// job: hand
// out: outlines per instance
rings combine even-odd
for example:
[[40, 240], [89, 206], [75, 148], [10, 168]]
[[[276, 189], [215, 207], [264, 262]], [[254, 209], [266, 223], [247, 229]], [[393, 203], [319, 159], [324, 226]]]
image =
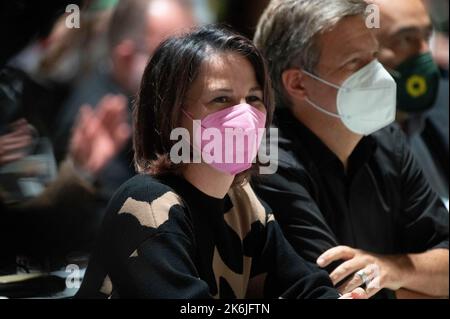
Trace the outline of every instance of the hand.
[[99, 103], [95, 112], [89, 105], [83, 106], [80, 111], [79, 119], [72, 136], [69, 153], [76, 166], [93, 175], [95, 175], [105, 167], [107, 163], [119, 153], [128, 140], [131, 134], [131, 129], [127, 119], [127, 102], [126, 97], [106, 95]]
[[361, 288], [356, 288], [355, 290], [349, 293], [347, 293], [341, 296], [339, 299], [368, 299], [368, 296], [365, 290]]
[[31, 127], [25, 119], [21, 119], [16, 122], [10, 125], [12, 132], [4, 135], [0, 136], [0, 166], [20, 159], [27, 155], [25, 151], [26, 148], [31, 145], [33, 138], [33, 131]]
[[320, 256], [317, 261], [318, 265], [323, 268], [335, 261], [344, 260], [344, 262], [333, 271], [330, 276], [334, 285], [341, 283], [344, 279], [353, 274], [353, 276], [337, 288], [343, 294], [347, 294], [365, 283], [367, 296], [370, 298], [380, 291], [381, 289], [386, 288], [396, 291], [402, 287], [402, 278], [403, 274], [399, 266], [400, 257], [392, 256], [382, 256], [355, 249], [345, 246], [339, 246], [331, 249]]

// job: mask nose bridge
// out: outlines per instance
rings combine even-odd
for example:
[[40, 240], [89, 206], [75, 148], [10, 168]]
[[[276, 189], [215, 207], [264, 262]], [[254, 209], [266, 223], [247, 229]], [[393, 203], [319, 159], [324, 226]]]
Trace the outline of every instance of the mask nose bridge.
[[321, 83], [329, 86], [334, 88], [338, 90], [343, 90], [347, 91], [350, 89], [343, 86], [340, 86], [324, 79], [323, 79], [320, 77], [303, 69], [302, 72], [309, 76], [317, 81], [321, 82]]

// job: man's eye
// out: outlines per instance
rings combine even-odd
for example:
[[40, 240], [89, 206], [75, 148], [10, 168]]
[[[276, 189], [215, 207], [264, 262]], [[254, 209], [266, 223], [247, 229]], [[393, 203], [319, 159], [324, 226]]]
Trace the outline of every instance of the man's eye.
[[417, 37], [411, 36], [406, 36], [404, 39], [405, 42], [410, 43], [411, 43], [417, 40]]
[[222, 104], [227, 103], [229, 102], [229, 98], [227, 97], [220, 97], [216, 98], [211, 102], [216, 103], [220, 103]]
[[354, 59], [349, 62], [349, 65], [357, 65], [362, 61], [358, 58]]
[[413, 45], [420, 42], [420, 39], [416, 36], [410, 35], [406, 35], [401, 38], [400, 39], [397, 44], [401, 47], [404, 48], [409, 48]]
[[345, 69], [352, 70], [358, 69], [360, 66], [362, 62], [361, 59], [357, 58], [350, 61], [345, 65]]

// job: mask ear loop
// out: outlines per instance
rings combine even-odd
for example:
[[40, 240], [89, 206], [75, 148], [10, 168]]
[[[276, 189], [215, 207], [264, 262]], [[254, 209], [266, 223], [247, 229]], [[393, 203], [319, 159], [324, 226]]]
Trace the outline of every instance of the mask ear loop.
[[193, 121], [194, 121], [192, 114], [184, 109], [185, 108], [181, 108], [182, 113], [186, 116]]
[[350, 91], [350, 89], [342, 86], [337, 85], [321, 78], [305, 70], [302, 70], [302, 72], [306, 74], [312, 78], [322, 83], [332, 87], [338, 90], [345, 90], [346, 92]]
[[[202, 154], [201, 147], [200, 148], [195, 146], [195, 141], [193, 144], [191, 141], [187, 141], [183, 138], [184, 141], [189, 144], [192, 150], [194, 156], [195, 158], [195, 153], [200, 154]], [[193, 121], [202, 121], [200, 120], [195, 120], [190, 112], [186, 110], [183, 108], [181, 108], [182, 113], [188, 118]], [[204, 156], [200, 155], [201, 158]], [[202, 124], [201, 126], [203, 127]], [[199, 134], [201, 135], [201, 133]], [[201, 140], [201, 136], [200, 137]]]
[[[336, 118], [341, 119], [344, 117], [340, 115], [329, 111], [313, 102], [307, 97], [306, 100], [311, 106], [317, 110], [330, 116]], [[338, 90], [342, 89], [346, 90], [348, 90], [344, 88], [327, 81], [305, 70], [302, 70], [305, 74], [318, 81], [322, 83], [332, 87]]]
[[328, 111], [325, 109], [319, 106], [315, 103], [313, 102], [308, 98], [306, 98], [306, 100], [311, 106], [319, 111], [328, 115], [335, 118], [341, 119], [343, 118], [342, 116], [332, 112]]
[[[322, 83], [330, 86], [338, 90], [342, 90], [345, 92], [349, 92], [352, 90], [349, 88], [347, 88], [343, 86], [339, 86], [335, 84], [321, 78], [303, 69], [302, 72], [314, 79]], [[350, 119], [353, 117], [351, 116], [345, 115], [341, 115], [328, 111], [322, 107], [313, 102], [308, 98], [306, 98], [306, 101], [313, 107], [319, 111], [333, 117], [340, 119]], [[378, 88], [359, 89], [359, 90], [370, 91], [372, 90], [385, 89], [382, 87]]]
[[200, 121], [200, 124], [202, 128], [205, 128], [202, 123], [202, 120], [198, 120], [194, 119], [191, 113], [183, 108], [181, 108], [182, 113], [191, 120], [194, 121]]

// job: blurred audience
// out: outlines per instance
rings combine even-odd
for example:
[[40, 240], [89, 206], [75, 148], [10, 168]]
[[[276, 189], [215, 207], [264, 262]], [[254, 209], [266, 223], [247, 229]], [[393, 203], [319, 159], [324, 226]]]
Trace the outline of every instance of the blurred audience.
[[80, 28], [71, 29], [66, 27], [66, 19], [69, 13], [67, 13], [60, 17], [54, 26], [51, 33], [43, 42], [43, 50], [42, 54], [39, 58], [35, 72], [36, 76], [71, 86], [76, 84], [82, 76], [89, 72], [107, 55], [106, 36], [111, 16], [114, 11], [115, 6], [119, 0], [95, 0], [93, 1], [85, 1], [84, 9], [80, 17]]
[[431, 49], [436, 61], [440, 67], [443, 72], [446, 73], [446, 77], [448, 78], [449, 63], [449, 0], [424, 0], [424, 2], [427, 7], [430, 14], [435, 28], [433, 37], [431, 43]]
[[[128, 97], [130, 106], [134, 94], [136, 93], [146, 64], [153, 51], [164, 39], [172, 34], [189, 28], [194, 25], [194, 18], [191, 9], [186, 6], [186, 2], [181, 0], [132, 0], [119, 2], [110, 22], [107, 36], [108, 54], [103, 61], [99, 62], [96, 68], [87, 74], [83, 78], [74, 89], [58, 115], [56, 133], [56, 140], [59, 147], [56, 152], [59, 159], [63, 158], [66, 153], [69, 137], [82, 104], [96, 105], [103, 96], [110, 93], [115, 94], [119, 93]], [[113, 185], [114, 189], [124, 180], [123, 176], [130, 177], [129, 171], [131, 167], [130, 162], [131, 155], [129, 147], [119, 161], [126, 165], [119, 165], [113, 175], [118, 181]]]
[[[158, 45], [169, 36], [177, 32], [181, 32], [195, 25], [192, 10], [183, 0], [131, 0], [119, 2], [111, 18], [107, 35], [108, 55], [103, 62], [98, 63], [97, 67], [85, 75], [73, 91], [58, 115], [55, 140], [58, 147], [56, 151], [58, 160], [64, 159], [69, 151], [69, 158], [74, 159], [80, 176], [84, 176], [90, 183], [95, 185], [98, 200], [102, 202], [100, 212], [98, 207], [92, 206], [91, 212], [102, 215], [102, 211], [110, 197], [120, 185], [135, 174], [132, 162], [132, 153], [129, 129], [132, 100], [138, 89], [142, 75], [148, 60]], [[114, 101], [114, 98], [105, 97], [111, 94], [120, 94], [126, 97], [123, 101]], [[118, 118], [114, 119], [101, 107], [111, 105], [110, 111]], [[77, 118], [81, 118], [78, 127], [81, 132], [72, 131]], [[103, 121], [107, 121], [105, 127], [99, 126]], [[126, 110], [120, 109], [123, 103]]]
[[[65, 229], [48, 227], [51, 221], [56, 220], [50, 217], [54, 212], [34, 209], [21, 211], [17, 209], [18, 205], [42, 193], [47, 184], [56, 178], [56, 166], [51, 143], [47, 137], [54, 107], [60, 101], [45, 84], [35, 81], [25, 72], [19, 69], [11, 62], [16, 55], [32, 42], [45, 37], [51, 29], [53, 22], [63, 13], [68, 1], [38, 3], [20, 0], [0, 3], [0, 39], [6, 44], [0, 51], [0, 179], [0, 273], [9, 273], [10, 269], [4, 266], [14, 264], [15, 256], [26, 251], [31, 254], [51, 254], [60, 247], [60, 243], [64, 238], [57, 235], [63, 233]], [[69, 1], [78, 5], [80, 1]], [[60, 216], [57, 220], [64, 221]], [[67, 241], [73, 240], [68, 236]], [[75, 234], [75, 228], [71, 234]]]
[[[56, 23], [54, 27], [45, 20], [45, 26], [49, 36], [39, 32], [37, 40], [34, 33], [23, 33], [28, 37], [15, 47], [15, 51], [1, 56], [5, 64], [0, 71], [0, 108], [2, 116], [0, 126], [0, 201], [2, 225], [1, 235], [2, 251], [0, 266], [11, 261], [20, 252], [33, 256], [61, 255], [74, 250], [89, 251], [102, 219], [102, 212], [110, 196], [120, 184], [134, 174], [130, 137], [131, 129], [130, 125], [131, 101], [136, 92], [147, 61], [159, 43], [169, 36], [195, 25], [195, 19], [189, 2], [181, 0], [129, 0], [118, 2], [111, 17], [111, 7], [116, 1], [86, 1], [82, 7], [89, 11], [81, 11], [83, 27], [79, 30], [65, 28], [65, 3], [53, 4], [51, 16]], [[65, 92], [56, 92], [58, 99], [50, 99], [55, 89], [46, 89], [49, 81], [74, 85], [63, 107], [57, 111]], [[23, 16], [27, 16], [35, 6], [22, 4], [25, 9]], [[6, 9], [14, 11], [20, 4], [9, 4]], [[36, 49], [41, 43], [45, 43], [42, 52]], [[92, 21], [93, 16], [101, 17], [100, 21]]]

